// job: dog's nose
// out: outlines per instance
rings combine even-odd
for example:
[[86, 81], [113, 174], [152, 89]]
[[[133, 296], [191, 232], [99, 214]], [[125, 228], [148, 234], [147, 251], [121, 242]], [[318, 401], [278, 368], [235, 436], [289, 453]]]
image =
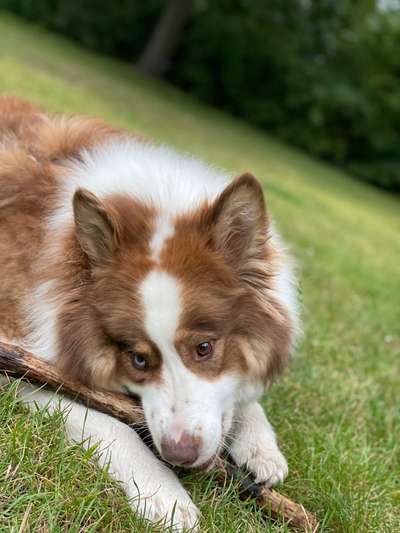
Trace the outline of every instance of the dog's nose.
[[199, 439], [193, 437], [187, 433], [185, 431], [177, 442], [174, 438], [164, 437], [161, 442], [161, 453], [163, 458], [170, 463], [179, 466], [191, 466], [197, 459], [199, 455]]

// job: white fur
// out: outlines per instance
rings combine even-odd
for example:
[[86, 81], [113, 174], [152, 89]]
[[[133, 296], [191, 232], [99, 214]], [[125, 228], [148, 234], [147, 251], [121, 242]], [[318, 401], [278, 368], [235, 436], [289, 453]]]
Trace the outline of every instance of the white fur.
[[255, 476], [255, 481], [259, 483], [263, 482], [270, 486], [283, 481], [288, 472], [287, 462], [277, 446], [275, 434], [263, 410], [259, 404], [255, 402], [246, 405], [242, 405], [235, 410], [236, 432], [230, 450], [232, 457], [239, 466], [244, 466]]
[[175, 348], [174, 342], [181, 312], [181, 296], [178, 281], [163, 271], [152, 271], [142, 283], [141, 290], [145, 313], [145, 327], [149, 336], [161, 351], [163, 360], [161, 380], [161, 384], [153, 384], [143, 387], [130, 383], [126, 384], [130, 390], [140, 394], [148, 423], [156, 446], [160, 451], [163, 435], [178, 441], [184, 432], [201, 439], [200, 454], [193, 466], [199, 466], [209, 461], [217, 452], [221, 444], [223, 418], [233, 406], [239, 381], [236, 377], [226, 375], [211, 382], [198, 376], [187, 368]]
[[36, 355], [49, 362], [54, 361], [57, 355], [56, 323], [58, 311], [61, 305], [60, 296], [56, 297], [57, 292], [54, 291], [54, 281], [50, 280], [40, 284], [34, 289], [25, 312], [29, 315], [32, 332], [22, 343], [25, 348], [31, 351]]
[[139, 289], [142, 296], [145, 318], [144, 316], [145, 327], [152, 340], [158, 344], [161, 350], [160, 343], [168, 350], [174, 349], [174, 343], [182, 308], [181, 301], [180, 287], [176, 279], [164, 271], [152, 270], [143, 281]]
[[215, 198], [229, 183], [230, 177], [223, 173], [190, 156], [180, 154], [169, 148], [141, 142], [131, 139], [119, 139], [96, 147], [89, 151], [82, 151], [82, 161], [73, 165], [70, 170], [70, 176], [65, 182], [65, 190], [61, 205], [55, 214], [54, 221], [56, 226], [71, 220], [72, 214], [72, 195], [78, 187], [86, 188], [100, 198], [117, 193], [129, 195], [146, 204], [153, 205], [163, 213], [171, 217], [197, 207], [201, 202]]
[[274, 276], [274, 285], [272, 289], [273, 295], [281, 305], [285, 308], [288, 313], [293, 325], [295, 334], [295, 343], [301, 334], [300, 315], [300, 309], [298, 295], [298, 288], [296, 276], [296, 265], [292, 257], [288, 252], [285, 244], [274, 223], [272, 223], [269, 229], [269, 239], [273, 247], [278, 253], [278, 263], [275, 269]]
[[150, 243], [150, 247], [153, 260], [157, 262], [159, 261], [160, 254], [167, 239], [173, 236], [174, 232], [174, 227], [172, 222], [170, 218], [166, 215], [162, 216], [159, 216], [156, 221], [156, 228], [153, 235]]

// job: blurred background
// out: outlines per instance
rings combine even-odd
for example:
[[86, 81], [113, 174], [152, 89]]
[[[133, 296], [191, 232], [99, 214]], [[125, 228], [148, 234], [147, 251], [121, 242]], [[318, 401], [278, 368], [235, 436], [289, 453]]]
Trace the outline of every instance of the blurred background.
[[132, 0], [0, 0], [0, 5], [16, 13], [75, 39], [89, 48], [130, 62], [149, 75], [164, 78], [200, 99], [229, 112], [277, 136], [349, 171], [352, 175], [389, 190], [400, 192], [400, 0]]

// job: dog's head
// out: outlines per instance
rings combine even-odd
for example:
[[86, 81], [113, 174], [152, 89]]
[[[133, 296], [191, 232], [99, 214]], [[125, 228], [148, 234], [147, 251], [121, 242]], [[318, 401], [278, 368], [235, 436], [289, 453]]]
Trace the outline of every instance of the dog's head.
[[[161, 214], [156, 205], [144, 205], [125, 195], [110, 196], [102, 200], [85, 190], [78, 190], [74, 196], [75, 239], [86, 260], [88, 277], [82, 284], [81, 301], [85, 301], [85, 309], [79, 308], [79, 322], [68, 319], [80, 304], [75, 299], [64, 310], [65, 325], [61, 334], [67, 346], [69, 338], [74, 338], [74, 366], [80, 377], [100, 386], [128, 391], [140, 396], [152, 438], [161, 455], [171, 463], [186, 466], [201, 466], [210, 461], [219, 449], [223, 437], [231, 427], [234, 408], [238, 403], [256, 399], [281, 368], [289, 355], [294, 341], [295, 317], [291, 304], [293, 299], [285, 256], [278, 247], [266, 213], [261, 186], [255, 178], [246, 174], [235, 180], [216, 198], [187, 213], [171, 217]], [[75, 361], [79, 351], [80, 365]]]

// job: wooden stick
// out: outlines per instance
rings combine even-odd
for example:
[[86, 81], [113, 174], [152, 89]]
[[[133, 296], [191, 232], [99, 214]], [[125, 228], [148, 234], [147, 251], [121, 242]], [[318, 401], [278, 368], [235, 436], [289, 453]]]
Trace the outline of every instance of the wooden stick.
[[80, 383], [63, 378], [56, 368], [19, 347], [0, 342], [0, 371], [5, 371], [15, 377], [24, 378], [40, 385], [45, 385], [66, 395], [81, 403], [110, 415], [129, 425], [144, 425], [145, 421], [142, 408], [126, 395], [99, 390], [94, 390]]
[[254, 498], [257, 504], [261, 508], [275, 520], [279, 520], [283, 522], [292, 529], [309, 533], [313, 533], [317, 532], [319, 524], [317, 518], [311, 513], [305, 510], [303, 506], [291, 500], [277, 491], [262, 484], [256, 484], [251, 480], [238, 468], [220, 457], [218, 457], [214, 466], [218, 479], [221, 483], [225, 483], [231, 480], [236, 480], [240, 482], [240, 492], [247, 498]]
[[[112, 416], [131, 426], [145, 426], [145, 419], [141, 406], [131, 398], [120, 394], [97, 390], [93, 390], [83, 384], [66, 379], [61, 375], [56, 368], [19, 347], [0, 342], [0, 372], [5, 372], [13, 377], [22, 378], [41, 385], [45, 385], [68, 396], [81, 403]], [[239, 481], [242, 487], [241, 491], [244, 495], [253, 497], [259, 506], [267, 512], [272, 518], [282, 520], [293, 529], [308, 532], [315, 532], [318, 528], [318, 522], [315, 516], [305, 510], [303, 506], [292, 501], [288, 498], [274, 490], [260, 484], [255, 484], [249, 477], [245, 478], [238, 468], [219, 457], [214, 467], [219, 481], [223, 483], [233, 479]]]

